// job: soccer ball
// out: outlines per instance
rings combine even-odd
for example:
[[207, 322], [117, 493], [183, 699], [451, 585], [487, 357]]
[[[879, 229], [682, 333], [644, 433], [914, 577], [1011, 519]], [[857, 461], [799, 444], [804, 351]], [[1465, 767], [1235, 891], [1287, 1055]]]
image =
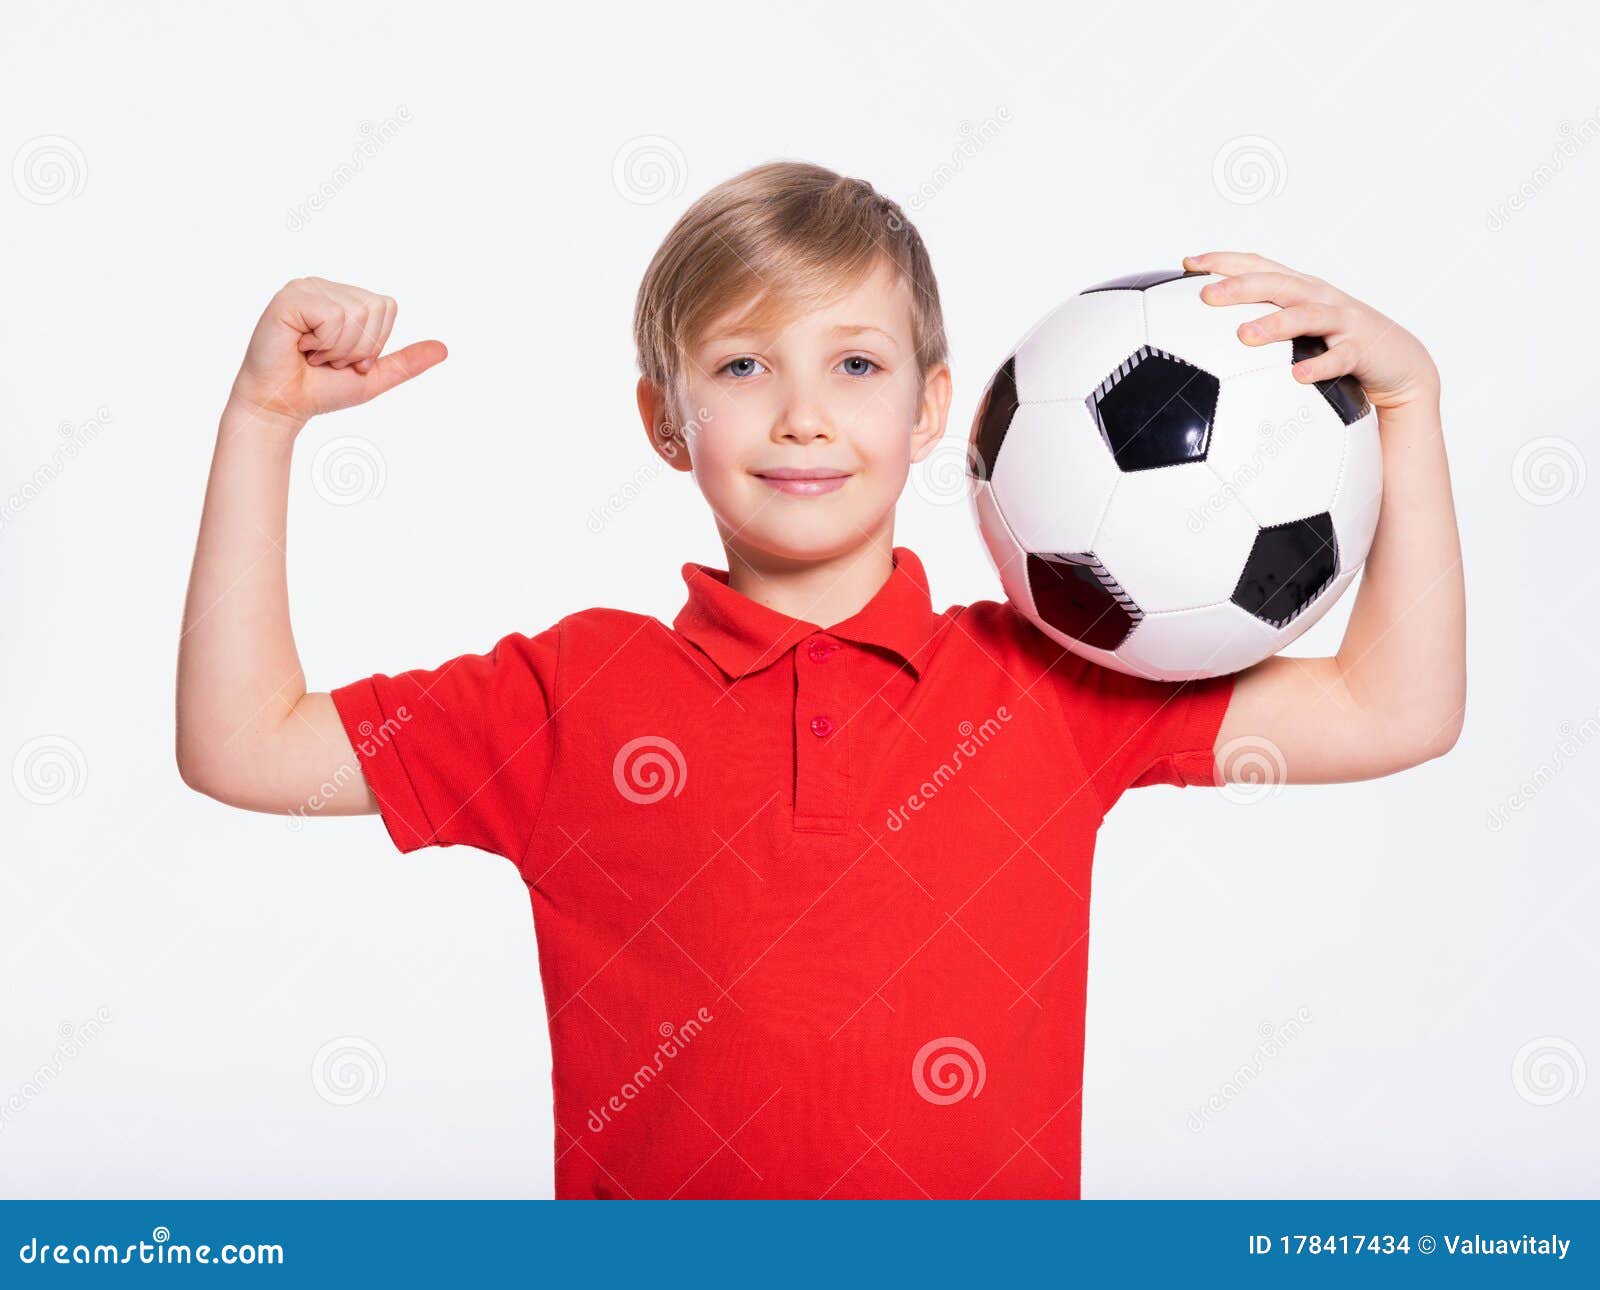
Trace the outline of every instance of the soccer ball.
[[1134, 274], [1089, 288], [1052, 311], [1033, 328], [996, 372], [980, 401], [967, 450], [972, 502], [979, 528], [1011, 604], [1051, 638], [1093, 662], [1154, 680], [1187, 680], [1239, 671], [1285, 648], [1323, 615], [1354, 580], [1372, 544], [1381, 495], [1381, 458], [1376, 418], [1357, 381], [1348, 376], [1312, 384], [1295, 380], [1290, 364], [1327, 348], [1315, 336], [1248, 347], [1235, 334], [1240, 323], [1274, 312], [1272, 304], [1216, 306], [1200, 300], [1200, 289], [1217, 276], [1176, 270]]

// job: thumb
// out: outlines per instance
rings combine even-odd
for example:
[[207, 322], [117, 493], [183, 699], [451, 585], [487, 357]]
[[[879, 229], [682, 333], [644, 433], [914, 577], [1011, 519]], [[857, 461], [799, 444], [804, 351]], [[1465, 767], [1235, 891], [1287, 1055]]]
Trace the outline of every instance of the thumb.
[[400, 384], [417, 376], [444, 360], [449, 355], [445, 345], [436, 339], [414, 343], [377, 359], [363, 377], [364, 401], [376, 397]]

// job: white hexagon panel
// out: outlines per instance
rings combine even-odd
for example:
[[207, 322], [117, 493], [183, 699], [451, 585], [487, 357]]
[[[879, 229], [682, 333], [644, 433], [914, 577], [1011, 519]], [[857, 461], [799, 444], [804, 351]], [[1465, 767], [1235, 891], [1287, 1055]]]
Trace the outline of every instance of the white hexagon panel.
[[1227, 601], [1235, 588], [1260, 528], [1237, 497], [1228, 494], [1202, 461], [1128, 474], [1120, 479], [1106, 515], [1091, 545], [1094, 553], [1146, 614], [1196, 608]]
[[1346, 451], [1346, 426], [1316, 387], [1294, 378], [1288, 362], [1222, 380], [1207, 462], [1225, 490], [1240, 499], [1259, 525], [1273, 525], [1328, 510], [1333, 501]]
[[1120, 479], [1117, 465], [1100, 438], [1085, 404], [1074, 399], [1057, 403], [1018, 405], [1007, 434], [1008, 451], [999, 457], [992, 480], [995, 491], [1006, 498], [1004, 514], [1012, 534], [1026, 551], [1088, 551]]

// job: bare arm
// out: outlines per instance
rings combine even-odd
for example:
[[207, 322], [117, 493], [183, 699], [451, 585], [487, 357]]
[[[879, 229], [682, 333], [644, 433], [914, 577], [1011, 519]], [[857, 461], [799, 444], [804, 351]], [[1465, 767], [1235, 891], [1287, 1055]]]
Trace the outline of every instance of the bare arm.
[[1314, 333], [1328, 338], [1328, 352], [1297, 365], [1297, 377], [1314, 381], [1352, 372], [1377, 410], [1383, 460], [1383, 493], [1378, 527], [1343, 641], [1333, 658], [1269, 658], [1240, 675], [1216, 742], [1218, 761], [1226, 775], [1233, 759], [1247, 775], [1259, 774], [1260, 756], [1230, 759], [1227, 745], [1273, 749], [1289, 783], [1337, 782], [1380, 777], [1440, 756], [1453, 746], [1462, 727], [1466, 697], [1465, 602], [1461, 555], [1440, 416], [1438, 373], [1421, 342], [1386, 318], [1328, 285], [1254, 256], [1195, 257], [1191, 266], [1236, 276], [1206, 287], [1207, 298], [1221, 304], [1267, 299], [1284, 307], [1261, 320], [1249, 344]]
[[273, 299], [259, 321], [220, 422], [186, 603], [178, 663], [176, 749], [179, 772], [190, 787], [229, 804], [268, 812], [370, 813], [377, 809], [329, 694], [307, 692], [290, 622], [285, 569], [286, 512], [292, 450], [297, 434], [311, 416], [367, 401], [444, 359], [444, 345], [428, 340], [380, 357], [396, 317], [393, 299], [312, 277], [289, 282]]

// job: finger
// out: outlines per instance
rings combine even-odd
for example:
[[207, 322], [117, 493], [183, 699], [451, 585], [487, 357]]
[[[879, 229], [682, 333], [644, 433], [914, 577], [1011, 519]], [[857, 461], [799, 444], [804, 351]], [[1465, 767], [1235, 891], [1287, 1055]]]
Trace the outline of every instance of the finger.
[[1206, 272], [1230, 275], [1243, 273], [1275, 271], [1286, 273], [1294, 273], [1287, 266], [1252, 253], [1230, 252], [1210, 252], [1184, 258], [1185, 269], [1198, 269]]
[[290, 312], [284, 320], [301, 332], [297, 345], [302, 352], [326, 351], [336, 338], [348, 311], [348, 302], [340, 297], [325, 280], [312, 276], [293, 280], [281, 295]]
[[381, 297], [382, 307], [382, 317], [378, 327], [373, 350], [353, 365], [356, 372], [365, 375], [372, 370], [388, 341], [397, 316], [397, 302], [388, 297]]
[[296, 347], [305, 354], [319, 353], [326, 355], [331, 352], [344, 322], [343, 314], [334, 313], [329, 315], [301, 334]]
[[356, 313], [357, 325], [352, 333], [348, 347], [338, 356], [341, 363], [347, 367], [364, 358], [375, 359], [380, 356], [382, 348], [378, 338], [382, 319], [382, 303], [375, 300], [369, 305]]
[[1344, 375], [1354, 370], [1359, 356], [1353, 343], [1345, 341], [1331, 347], [1323, 353], [1300, 361], [1292, 365], [1291, 370], [1296, 379], [1303, 382], [1312, 382], [1328, 380]]
[[397, 307], [394, 301], [387, 297], [378, 297], [376, 306], [368, 322], [368, 328], [363, 341], [347, 364], [350, 368], [364, 375], [371, 371], [388, 340], [396, 317]]
[[1254, 320], [1243, 323], [1237, 330], [1240, 338], [1246, 344], [1259, 345], [1302, 336], [1319, 336], [1324, 338], [1341, 332], [1343, 320], [1338, 310], [1332, 306], [1319, 303], [1309, 303], [1279, 310]]
[[381, 318], [377, 325], [376, 343], [377, 347], [377, 353], [381, 353], [383, 349], [387, 344], [397, 316], [397, 302], [391, 297], [384, 296], [379, 298], [381, 309]]
[[326, 364], [337, 354], [341, 340], [349, 325], [348, 313], [338, 312], [330, 315], [301, 337], [297, 347], [308, 356], [309, 362]]
[[368, 311], [362, 308], [355, 308], [346, 313], [344, 323], [337, 338], [324, 357], [330, 367], [344, 368], [360, 357], [376, 356], [377, 351], [371, 346], [370, 335], [371, 325]]
[[1263, 302], [1276, 304], [1284, 308], [1309, 302], [1317, 298], [1315, 285], [1294, 274], [1271, 271], [1267, 272], [1248, 272], [1207, 283], [1200, 292], [1201, 298], [1208, 303], [1219, 305]]
[[414, 343], [376, 360], [371, 371], [365, 377], [364, 395], [368, 400], [420, 374], [447, 358], [448, 352], [443, 343], [436, 340], [429, 340]]
[[345, 360], [346, 365], [353, 367], [357, 362], [367, 361], [369, 368], [381, 354], [387, 342], [392, 322], [392, 314], [388, 307], [387, 298], [374, 295], [371, 299], [371, 306], [365, 311], [360, 336]]

